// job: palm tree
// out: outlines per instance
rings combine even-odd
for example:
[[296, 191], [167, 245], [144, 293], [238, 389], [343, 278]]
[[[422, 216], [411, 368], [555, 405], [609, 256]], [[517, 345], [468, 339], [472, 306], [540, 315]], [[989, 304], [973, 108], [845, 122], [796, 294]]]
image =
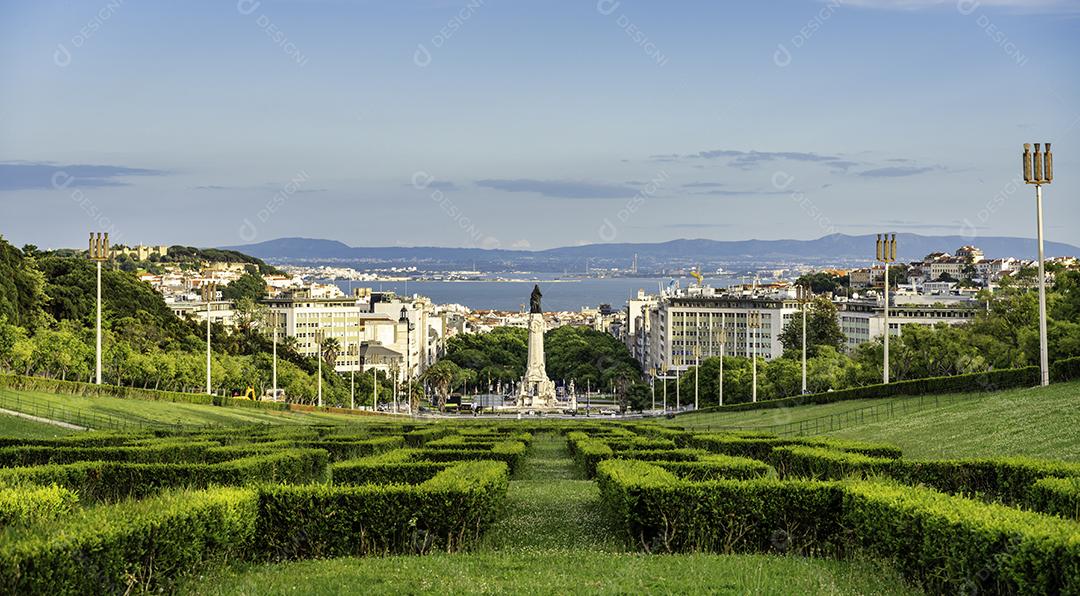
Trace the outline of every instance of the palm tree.
[[451, 387], [460, 379], [462, 371], [455, 363], [449, 360], [440, 360], [435, 364], [428, 368], [421, 376], [421, 380], [430, 384], [436, 393], [437, 405], [440, 410], [444, 409]]
[[328, 366], [333, 367], [335, 366], [336, 360], [341, 348], [339, 340], [331, 337], [323, 340], [321, 348], [324, 361]]

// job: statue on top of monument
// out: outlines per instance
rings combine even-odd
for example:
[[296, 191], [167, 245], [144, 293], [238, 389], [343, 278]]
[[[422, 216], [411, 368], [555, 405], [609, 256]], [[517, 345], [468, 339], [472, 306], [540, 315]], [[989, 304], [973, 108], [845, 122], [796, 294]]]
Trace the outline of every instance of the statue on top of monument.
[[530, 313], [542, 313], [541, 306], [541, 300], [542, 294], [539, 288], [538, 284], [536, 284], [531, 294], [530, 303]]

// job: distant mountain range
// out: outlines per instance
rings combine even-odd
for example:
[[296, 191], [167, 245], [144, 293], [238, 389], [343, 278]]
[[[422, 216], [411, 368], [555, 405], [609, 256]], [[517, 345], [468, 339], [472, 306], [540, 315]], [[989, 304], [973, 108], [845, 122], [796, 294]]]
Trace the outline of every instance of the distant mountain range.
[[[474, 267], [485, 270], [493, 268], [541, 271], [560, 271], [571, 266], [576, 270], [587, 261], [594, 266], [611, 266], [612, 262], [625, 269], [637, 254], [639, 267], [700, 263], [704, 265], [797, 262], [816, 264], [872, 261], [876, 236], [833, 234], [812, 240], [746, 240], [728, 241], [701, 239], [681, 239], [658, 243], [609, 243], [562, 247], [543, 250], [519, 250], [439, 247], [351, 247], [339, 241], [303, 238], [282, 238], [249, 245], [224, 247], [277, 263], [319, 263], [350, 262], [368, 264], [422, 264], [434, 269]], [[898, 233], [898, 260], [907, 261], [919, 259], [932, 252], [952, 252], [964, 245], [973, 244], [982, 249], [987, 258], [1014, 257], [1032, 259], [1038, 255], [1035, 239], [1010, 237], [925, 236], [907, 233]], [[1080, 248], [1065, 243], [1045, 242], [1046, 256], [1080, 255]]]

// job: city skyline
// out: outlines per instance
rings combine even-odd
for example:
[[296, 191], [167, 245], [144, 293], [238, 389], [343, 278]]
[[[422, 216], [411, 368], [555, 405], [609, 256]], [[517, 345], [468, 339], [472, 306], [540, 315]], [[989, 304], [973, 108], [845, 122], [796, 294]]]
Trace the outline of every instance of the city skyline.
[[889, 230], [944, 235], [1034, 237], [1033, 194], [1019, 179], [1021, 143], [1053, 141], [1059, 176], [1046, 193], [1046, 240], [1080, 245], [1080, 208], [1073, 179], [1080, 128], [1080, 89], [1072, 73], [1080, 66], [1080, 4], [1075, 2], [791, 1], [722, 7], [696, 2], [674, 9], [629, 0], [531, 5], [491, 1], [400, 3], [389, 7], [353, 2], [241, 2], [148, 6], [121, 2], [3, 3], [0, 44], [0, 233], [17, 244], [81, 246], [88, 230], [112, 229], [114, 240], [131, 244], [239, 245], [292, 236], [332, 238], [353, 246], [440, 246], [541, 249], [585, 243], [658, 242], [685, 237], [723, 240], [817, 238], [830, 233], [861, 234]]

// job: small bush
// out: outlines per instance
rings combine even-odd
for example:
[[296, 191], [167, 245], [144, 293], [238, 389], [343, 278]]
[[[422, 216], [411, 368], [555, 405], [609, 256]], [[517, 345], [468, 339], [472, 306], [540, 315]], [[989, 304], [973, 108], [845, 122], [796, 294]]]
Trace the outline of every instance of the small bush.
[[1026, 504], [1032, 510], [1073, 520], [1080, 521], [1080, 478], [1046, 478], [1036, 481], [1030, 489]]
[[55, 485], [48, 487], [32, 487], [0, 489], [0, 528], [17, 524], [29, 524], [42, 521], [51, 521], [69, 513], [78, 507], [78, 499], [75, 493], [67, 489]]

